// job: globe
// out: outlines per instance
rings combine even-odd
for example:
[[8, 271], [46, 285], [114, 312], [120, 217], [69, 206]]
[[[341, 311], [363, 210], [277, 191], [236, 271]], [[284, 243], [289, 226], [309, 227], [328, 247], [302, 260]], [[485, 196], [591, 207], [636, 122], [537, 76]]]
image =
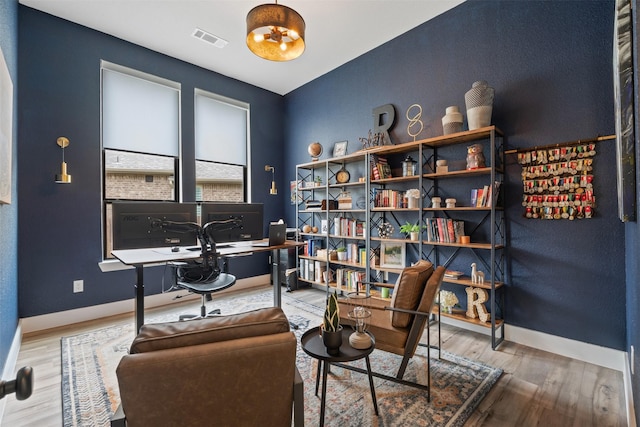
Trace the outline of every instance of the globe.
[[309, 155], [313, 158], [314, 161], [318, 160], [318, 157], [322, 154], [323, 150], [323, 149], [322, 145], [318, 142], [312, 142], [308, 147], [308, 151]]

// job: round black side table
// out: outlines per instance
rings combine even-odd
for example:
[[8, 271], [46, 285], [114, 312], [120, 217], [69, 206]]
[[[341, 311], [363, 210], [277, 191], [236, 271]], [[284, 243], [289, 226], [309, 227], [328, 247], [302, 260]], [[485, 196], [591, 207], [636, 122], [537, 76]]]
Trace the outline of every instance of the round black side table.
[[[350, 326], [343, 325], [342, 334], [342, 343], [337, 356], [329, 355], [324, 345], [319, 327], [312, 328], [304, 333], [301, 338], [301, 344], [303, 351], [312, 357], [318, 360], [318, 369], [316, 379], [316, 397], [318, 393], [320, 372], [322, 368], [322, 387], [320, 417], [320, 427], [324, 427], [324, 418], [326, 398], [326, 388], [327, 376], [330, 364], [344, 362], [348, 362], [358, 360], [364, 358], [366, 363], [367, 371], [373, 404], [376, 416], [378, 415], [378, 409], [369, 356], [375, 348], [375, 339], [370, 333], [372, 344], [369, 348], [361, 350], [353, 348], [349, 343], [349, 337], [353, 331]], [[341, 364], [343, 368], [349, 368]]]

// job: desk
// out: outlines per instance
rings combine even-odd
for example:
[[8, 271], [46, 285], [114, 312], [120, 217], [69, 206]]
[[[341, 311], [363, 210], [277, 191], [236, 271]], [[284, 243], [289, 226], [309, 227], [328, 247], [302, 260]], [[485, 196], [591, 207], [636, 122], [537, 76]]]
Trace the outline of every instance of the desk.
[[[144, 279], [143, 275], [145, 265], [158, 264], [174, 261], [197, 259], [201, 254], [200, 250], [189, 250], [185, 247], [180, 247], [180, 251], [174, 253], [169, 246], [161, 248], [154, 248], [113, 250], [112, 255], [124, 264], [135, 267], [136, 272], [135, 295], [135, 309], [136, 331], [139, 331], [144, 322]], [[222, 258], [238, 255], [248, 255], [254, 253], [272, 251], [271, 270], [272, 279], [274, 290], [274, 307], [281, 307], [281, 289], [279, 281], [280, 250], [293, 248], [304, 245], [304, 242], [286, 241], [282, 245], [270, 246], [255, 246], [254, 243], [268, 243], [268, 238], [261, 241], [247, 242], [240, 242], [234, 245], [217, 248], [218, 256]]]

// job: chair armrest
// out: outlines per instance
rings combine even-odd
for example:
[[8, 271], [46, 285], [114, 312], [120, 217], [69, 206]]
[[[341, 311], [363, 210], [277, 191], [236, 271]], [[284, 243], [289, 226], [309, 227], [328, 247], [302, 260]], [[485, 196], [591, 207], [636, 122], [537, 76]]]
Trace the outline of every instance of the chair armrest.
[[122, 408], [122, 405], [119, 405], [112, 417], [111, 420], [111, 427], [126, 427], [126, 420], [124, 412]]
[[420, 316], [427, 316], [431, 315], [431, 313], [423, 312], [412, 310], [397, 308], [387, 306], [383, 308], [385, 310], [399, 312]]
[[294, 402], [294, 427], [304, 427], [304, 383], [302, 378], [296, 366], [294, 374], [294, 394], [293, 398]]

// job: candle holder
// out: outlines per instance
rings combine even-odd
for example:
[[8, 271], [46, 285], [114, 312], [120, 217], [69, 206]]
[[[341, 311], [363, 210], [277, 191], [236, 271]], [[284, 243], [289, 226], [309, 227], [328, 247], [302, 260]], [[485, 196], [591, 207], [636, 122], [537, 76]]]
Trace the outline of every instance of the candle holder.
[[348, 298], [350, 302], [354, 307], [348, 314], [349, 319], [353, 322], [353, 327], [354, 331], [349, 338], [349, 342], [352, 347], [356, 349], [366, 349], [370, 347], [372, 343], [371, 338], [367, 332], [370, 323], [371, 311], [366, 307], [369, 300], [368, 295], [357, 292], [348, 294]]

